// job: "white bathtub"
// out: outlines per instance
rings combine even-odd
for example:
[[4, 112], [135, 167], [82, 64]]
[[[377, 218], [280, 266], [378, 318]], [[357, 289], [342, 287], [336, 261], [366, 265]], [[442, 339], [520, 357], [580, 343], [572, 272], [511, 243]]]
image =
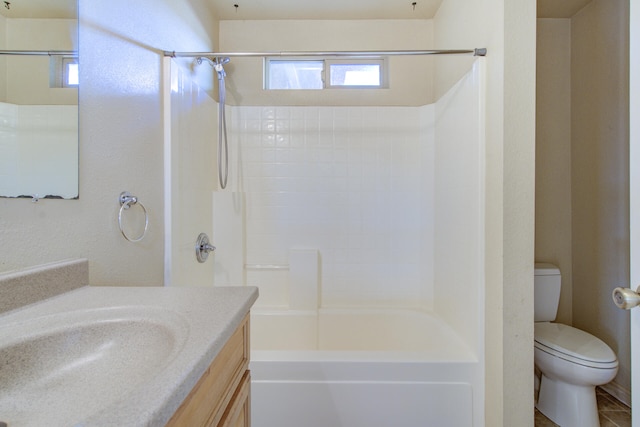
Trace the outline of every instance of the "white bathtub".
[[290, 311], [252, 311], [251, 318], [252, 426], [257, 427], [401, 427], [445, 426], [458, 427], [482, 425], [482, 410], [474, 395], [474, 387], [481, 387], [482, 380], [478, 375], [478, 358], [456, 335], [447, 324], [434, 315], [415, 311], [393, 310], [322, 310], [318, 312]]

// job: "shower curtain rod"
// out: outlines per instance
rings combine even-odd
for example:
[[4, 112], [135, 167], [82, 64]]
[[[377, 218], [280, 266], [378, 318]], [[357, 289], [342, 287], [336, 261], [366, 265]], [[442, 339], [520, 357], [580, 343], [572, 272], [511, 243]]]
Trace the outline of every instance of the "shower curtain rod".
[[165, 51], [163, 56], [176, 58], [177, 57], [274, 57], [283, 56], [292, 57], [315, 56], [343, 56], [352, 57], [359, 56], [363, 57], [380, 56], [440, 55], [459, 54], [473, 54], [473, 56], [485, 56], [487, 52], [486, 48], [478, 48], [471, 50], [415, 50], [353, 51], [286, 51], [264, 52], [185, 52]]
[[78, 56], [78, 51], [47, 50], [49, 51], [35, 50], [0, 50], [0, 55], [13, 55], [36, 56]]

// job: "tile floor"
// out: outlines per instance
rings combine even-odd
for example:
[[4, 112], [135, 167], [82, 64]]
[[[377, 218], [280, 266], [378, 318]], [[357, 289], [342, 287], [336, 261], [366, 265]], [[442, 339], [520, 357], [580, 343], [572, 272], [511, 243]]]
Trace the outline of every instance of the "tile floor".
[[[631, 427], [631, 415], [630, 408], [623, 404], [607, 393], [599, 388], [597, 388], [597, 396], [601, 427]], [[543, 415], [543, 414], [536, 410], [535, 413], [535, 427], [556, 427], [558, 426]]]

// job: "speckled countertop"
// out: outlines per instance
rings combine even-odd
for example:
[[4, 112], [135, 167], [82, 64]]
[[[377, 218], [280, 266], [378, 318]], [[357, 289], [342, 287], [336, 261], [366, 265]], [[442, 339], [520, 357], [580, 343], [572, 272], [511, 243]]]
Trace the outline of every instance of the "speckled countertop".
[[[0, 315], [0, 344], [23, 339], [25, 329], [37, 324], [51, 326], [61, 319], [103, 316], [106, 312], [131, 318], [151, 316], [162, 313], [163, 321], [168, 322], [181, 338], [174, 343], [169, 356], [152, 375], [148, 375], [135, 386], [110, 382], [111, 390], [103, 390], [105, 395], [117, 396], [108, 400], [93, 393], [88, 397], [93, 403], [105, 401], [105, 406], [78, 419], [81, 403], [72, 398], [61, 400], [59, 393], [51, 403], [46, 398], [34, 403], [29, 402], [29, 396], [20, 397], [32, 406], [31, 410], [41, 411], [52, 420], [60, 420], [62, 425], [88, 426], [163, 426], [177, 409], [245, 316], [257, 298], [259, 292], [253, 287], [192, 287], [95, 287], [85, 286]], [[10, 427], [31, 424], [24, 420], [15, 423], [4, 417], [15, 410], [16, 398], [3, 391], [3, 377], [10, 374], [0, 369], [0, 419]], [[145, 342], [145, 333], [138, 331], [139, 336], [127, 342], [132, 351], [139, 351], [163, 341], [163, 337], [152, 344]], [[64, 354], [51, 354], [52, 358], [65, 358]], [[9, 364], [0, 357], [0, 368]], [[72, 387], [80, 387], [76, 380]], [[87, 384], [93, 379], [87, 378]]]

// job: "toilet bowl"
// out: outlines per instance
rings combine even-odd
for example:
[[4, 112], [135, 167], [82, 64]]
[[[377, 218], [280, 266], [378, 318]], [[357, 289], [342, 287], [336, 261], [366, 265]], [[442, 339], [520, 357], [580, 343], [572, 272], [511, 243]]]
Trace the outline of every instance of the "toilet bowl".
[[535, 324], [534, 360], [536, 365], [542, 374], [539, 394], [536, 406], [543, 414], [562, 427], [580, 426], [589, 427], [598, 427], [599, 423], [595, 387], [610, 382], [616, 375], [618, 368], [618, 361], [612, 350], [601, 340], [581, 330], [562, 324], [544, 322]]
[[599, 423], [595, 387], [610, 382], [618, 372], [618, 361], [615, 354], [608, 345], [596, 337], [586, 332], [570, 326], [551, 322], [555, 319], [560, 290], [560, 272], [555, 266], [536, 264], [536, 275], [534, 283], [535, 301], [534, 363], [541, 373], [540, 386], [536, 408], [551, 420], [562, 427], [600, 427]]

